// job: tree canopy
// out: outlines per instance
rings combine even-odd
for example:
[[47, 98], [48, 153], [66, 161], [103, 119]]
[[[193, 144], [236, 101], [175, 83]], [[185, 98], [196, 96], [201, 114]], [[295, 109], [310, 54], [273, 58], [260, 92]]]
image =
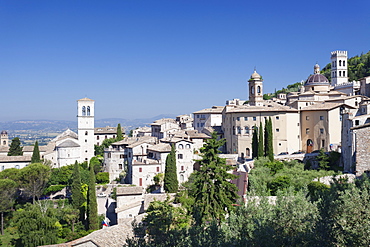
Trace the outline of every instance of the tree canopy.
[[11, 156], [22, 156], [23, 154], [23, 153], [20, 140], [18, 137], [14, 137], [16, 138], [13, 138], [9, 148], [8, 154], [6, 155]]
[[177, 169], [176, 168], [176, 153], [175, 146], [176, 145], [172, 144], [170, 153], [168, 154], [166, 158], [166, 162], [164, 180], [164, 190], [168, 193], [176, 193], [178, 189]]
[[31, 159], [31, 163], [39, 163], [41, 162], [39, 148], [38, 141], [36, 141], [34, 146], [33, 153]]

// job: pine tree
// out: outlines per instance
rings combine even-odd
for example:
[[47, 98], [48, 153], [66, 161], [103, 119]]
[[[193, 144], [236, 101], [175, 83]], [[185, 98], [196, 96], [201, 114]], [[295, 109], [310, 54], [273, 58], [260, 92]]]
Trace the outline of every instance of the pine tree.
[[122, 124], [118, 123], [117, 130], [117, 134], [116, 141], [120, 141], [123, 140], [123, 137], [121, 125]]
[[74, 208], [79, 210], [80, 212], [80, 220], [84, 222], [85, 216], [85, 210], [83, 205], [85, 201], [85, 198], [82, 192], [81, 178], [79, 165], [77, 161], [76, 161], [74, 165], [74, 169], [72, 175], [72, 183], [71, 188], [72, 196], [72, 204]]
[[263, 129], [262, 122], [260, 122], [259, 134], [258, 143], [258, 158], [263, 157], [264, 155], [264, 148], [263, 133]]
[[18, 137], [14, 137], [16, 138], [12, 139], [11, 146], [10, 144], [9, 150], [7, 155], [10, 156], [22, 156], [23, 154], [22, 147], [20, 146], [21, 144], [20, 139]]
[[95, 184], [95, 175], [94, 168], [91, 164], [90, 169], [90, 176], [88, 189], [87, 204], [87, 213], [88, 229], [91, 230], [95, 230], [99, 229], [98, 215], [97, 210], [97, 202]]
[[206, 145], [200, 149], [200, 155], [202, 159], [198, 160], [200, 167], [199, 171], [194, 173], [193, 188], [190, 192], [190, 194], [194, 199], [193, 209], [192, 211], [197, 222], [198, 225], [209, 221], [216, 220], [219, 222], [224, 219], [226, 214], [230, 213], [232, 209], [232, 205], [236, 200], [238, 196], [236, 186], [229, 181], [234, 178], [235, 180], [236, 176], [227, 172], [234, 168], [226, 164], [226, 160], [218, 156], [220, 147], [225, 143], [225, 139], [217, 140], [217, 132], [212, 132], [212, 138], [206, 141]]
[[258, 130], [257, 126], [254, 126], [253, 128], [252, 145], [252, 159], [253, 159], [258, 157]]
[[168, 155], [166, 159], [165, 173], [164, 180], [164, 190], [168, 193], [176, 193], [178, 190], [178, 181], [177, 177], [176, 160], [176, 152], [174, 144], [172, 144], [170, 153]]
[[31, 159], [31, 163], [39, 163], [41, 162], [39, 149], [38, 142], [39, 141], [36, 141], [34, 146], [33, 153]]

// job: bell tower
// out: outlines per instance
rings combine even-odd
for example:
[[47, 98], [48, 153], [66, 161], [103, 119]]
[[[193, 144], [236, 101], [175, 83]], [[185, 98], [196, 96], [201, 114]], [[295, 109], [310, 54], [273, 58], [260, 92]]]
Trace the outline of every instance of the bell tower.
[[252, 106], [262, 106], [263, 104], [263, 81], [261, 76], [254, 70], [254, 73], [252, 74], [250, 79], [248, 80], [249, 84], [249, 104]]
[[80, 162], [89, 161], [94, 155], [94, 101], [88, 98], [84, 98], [77, 101], [78, 115], [77, 113], [78, 123], [78, 141], [80, 145], [80, 151], [81, 153], [80, 158]]
[[347, 51], [334, 51], [332, 52], [331, 53], [331, 86], [334, 86], [343, 84], [348, 82], [348, 78], [347, 59]]
[[1, 133], [0, 142], [0, 146], [4, 146], [7, 147], [9, 146], [9, 142], [8, 135], [7, 131], [2, 131]]

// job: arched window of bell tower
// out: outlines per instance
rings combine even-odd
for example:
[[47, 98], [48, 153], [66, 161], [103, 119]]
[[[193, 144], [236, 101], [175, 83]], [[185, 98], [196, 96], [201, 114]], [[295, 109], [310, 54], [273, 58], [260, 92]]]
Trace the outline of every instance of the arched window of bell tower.
[[260, 94], [261, 92], [261, 87], [259, 85], [257, 88], [257, 93]]
[[82, 116], [86, 116], [86, 108], [84, 105], [82, 108]]
[[88, 106], [87, 109], [87, 116], [90, 116], [90, 106]]
[[341, 71], [339, 71], [339, 77], [341, 77]]
[[336, 61], [334, 61], [334, 67], [336, 67]]
[[342, 61], [340, 59], [339, 61], [339, 66], [341, 66], [342, 65]]
[[345, 77], [345, 71], [343, 71], [343, 77]]
[[251, 94], [254, 94], [254, 88], [255, 87], [251, 86]]
[[345, 60], [343, 60], [343, 66], [345, 66]]

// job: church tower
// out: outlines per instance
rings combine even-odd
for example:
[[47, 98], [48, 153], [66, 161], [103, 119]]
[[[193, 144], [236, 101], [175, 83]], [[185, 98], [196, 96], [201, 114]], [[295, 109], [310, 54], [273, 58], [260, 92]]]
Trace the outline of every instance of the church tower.
[[9, 143], [8, 135], [7, 131], [2, 131], [1, 133], [0, 142], [0, 146], [3, 146], [8, 147]]
[[332, 52], [331, 53], [331, 86], [341, 85], [341, 84], [349, 82], [348, 81], [347, 58], [347, 51], [334, 51]]
[[261, 76], [254, 70], [254, 73], [252, 74], [250, 79], [248, 80], [249, 84], [249, 104], [252, 106], [262, 106], [263, 104], [263, 81]]
[[94, 155], [94, 101], [88, 98], [84, 98], [77, 101], [78, 108], [78, 112], [77, 116], [78, 120], [78, 141], [80, 145], [80, 153], [81, 151], [80, 160], [81, 162], [85, 161], [89, 162], [89, 161]]

